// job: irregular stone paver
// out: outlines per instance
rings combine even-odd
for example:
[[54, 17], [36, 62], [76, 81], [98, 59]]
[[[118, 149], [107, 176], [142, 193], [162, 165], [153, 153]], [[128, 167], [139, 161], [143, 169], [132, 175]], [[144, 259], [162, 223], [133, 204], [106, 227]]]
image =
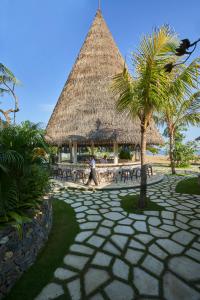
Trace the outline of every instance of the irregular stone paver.
[[100, 247], [104, 242], [105, 241], [104, 238], [103, 238], [99, 236], [93, 235], [87, 242], [87, 243], [96, 247]]
[[131, 235], [135, 232], [134, 231], [130, 226], [125, 226], [119, 225], [114, 228], [114, 232], [117, 233], [127, 235]]
[[164, 293], [165, 299], [174, 300], [198, 300], [200, 299], [200, 293], [191, 288], [178, 278], [172, 274], [168, 272], [164, 275], [164, 284], [163, 282], [164, 289]]
[[168, 255], [165, 251], [161, 249], [158, 245], [154, 244], [149, 247], [149, 252], [162, 260], [164, 260]]
[[70, 270], [62, 268], [57, 268], [55, 272], [54, 271], [54, 276], [57, 278], [61, 280], [65, 280], [73, 277], [77, 275], [77, 273], [73, 272]]
[[71, 254], [67, 254], [69, 255], [66, 255], [64, 259], [64, 263], [69, 266], [73, 267], [80, 270], [83, 269], [83, 268], [89, 259], [88, 257], [76, 255]]
[[72, 300], [79, 300], [81, 297], [81, 292], [80, 279], [77, 279], [73, 281], [68, 283], [67, 286]]
[[151, 217], [148, 219], [148, 223], [153, 226], [157, 226], [161, 224], [161, 220], [157, 217]]
[[149, 226], [150, 232], [153, 236], [158, 238], [159, 237], [163, 238], [165, 237], [169, 237], [170, 235], [170, 233], [166, 231], [155, 227]]
[[134, 228], [138, 231], [143, 232], [147, 232], [147, 226], [145, 222], [143, 221], [136, 221], [133, 226], [133, 228]]
[[113, 254], [118, 255], [120, 255], [121, 252], [111, 243], [109, 242], [107, 242], [103, 248], [104, 250], [112, 254], [113, 256]]
[[92, 262], [93, 264], [101, 266], [109, 266], [110, 262], [112, 258], [112, 256], [106, 254], [101, 252], [98, 252], [94, 258]]
[[157, 259], [152, 256], [153, 255], [147, 255], [145, 259], [142, 264], [143, 267], [156, 275], [159, 276], [163, 270], [164, 266], [162, 262], [161, 262]]
[[85, 286], [86, 294], [88, 295], [92, 292], [99, 286], [100, 286], [109, 279], [109, 276], [107, 272], [106, 271], [92, 268], [88, 270], [88, 271], [85, 275]]
[[70, 247], [70, 251], [79, 253], [86, 254], [90, 255], [93, 254], [94, 250], [86, 246], [79, 244], [74, 244]]
[[192, 244], [192, 247], [198, 250], [200, 250], [200, 243], [198, 243], [196, 242]]
[[49, 284], [45, 287], [43, 289], [39, 295], [34, 299], [38, 300], [43, 300], [54, 299], [64, 294], [64, 290], [62, 286], [55, 283], [51, 283]]
[[132, 288], [128, 285], [122, 282], [115, 280], [105, 288], [105, 291], [108, 296], [110, 299], [121, 300], [130, 300], [134, 299], [134, 294]]
[[98, 231], [97, 232], [98, 235], [107, 236], [109, 236], [111, 233], [111, 229], [104, 227], [100, 227]]
[[116, 245], [121, 249], [124, 249], [128, 239], [128, 237], [126, 236], [114, 234], [114, 235], [111, 236], [111, 239], [114, 243]]
[[200, 220], [193, 220], [188, 224], [191, 225], [192, 227], [199, 228], [200, 228]]
[[161, 215], [163, 216], [161, 217], [168, 219], [172, 219], [173, 221], [174, 217], [174, 213], [172, 212], [162, 211]]
[[91, 231], [85, 231], [80, 233], [76, 236], [75, 240], [78, 242], [84, 242], [88, 237], [92, 235], [93, 232]]
[[153, 236], [148, 234], [138, 234], [134, 236], [136, 237], [135, 238], [141, 241], [142, 243], [147, 244], [153, 239]]
[[129, 270], [129, 268], [127, 264], [120, 259], [116, 259], [113, 266], [113, 273], [114, 275], [123, 279], [128, 280]]
[[133, 214], [129, 214], [129, 216], [128, 217], [133, 220], [146, 220], [147, 217], [144, 215]]
[[143, 256], [144, 252], [136, 250], [130, 249], [128, 247], [126, 254], [125, 253], [125, 258], [132, 264], [137, 264], [137, 263], [141, 258]]
[[54, 299], [68, 295], [63, 295], [67, 289], [71, 299], [76, 300], [86, 299], [91, 300], [113, 299], [118, 300], [136, 299], [141, 300], [153, 299], [178, 300], [200, 300], [200, 223], [200, 196], [192, 195], [186, 195], [175, 193], [175, 186], [182, 178], [174, 176], [166, 176], [163, 182], [148, 187], [148, 194], [151, 200], [163, 207], [163, 211], [146, 211], [142, 214], [126, 213], [121, 209], [119, 195], [137, 194], [139, 189], [108, 191], [84, 191], [74, 190], [60, 191], [57, 187], [54, 192], [55, 197], [71, 205], [74, 210], [80, 226], [80, 231], [77, 235], [73, 244], [64, 257], [64, 265], [58, 266], [54, 273], [55, 282], [50, 282], [41, 292], [36, 299], [41, 300]]
[[124, 217], [121, 213], [115, 212], [111, 212], [107, 213], [104, 215], [106, 219], [107, 218], [111, 220], [114, 221], [115, 221], [123, 219]]
[[187, 255], [195, 259], [200, 262], [200, 251], [198, 251], [194, 249], [189, 249], [186, 253]]
[[170, 260], [169, 265], [170, 270], [187, 280], [200, 280], [200, 264], [187, 257], [183, 256], [181, 257], [175, 257]]
[[180, 231], [178, 232], [174, 234], [173, 233], [172, 239], [177, 242], [183, 245], [187, 245], [188, 244], [192, 241], [195, 236], [189, 232], [185, 231]]
[[145, 246], [137, 241], [135, 240], [131, 240], [129, 244], [129, 247], [136, 248], [136, 249], [145, 250]]
[[134, 280], [133, 282], [141, 294], [154, 296], [158, 296], [159, 292], [159, 284], [158, 280], [153, 277], [143, 270], [139, 268], [135, 268], [134, 271]]
[[82, 229], [95, 229], [97, 227], [98, 223], [96, 222], [86, 222], [88, 223], [81, 224], [80, 227]]
[[180, 254], [184, 249], [184, 247], [173, 241], [168, 239], [161, 239], [157, 240], [157, 243], [165, 249], [169, 254]]

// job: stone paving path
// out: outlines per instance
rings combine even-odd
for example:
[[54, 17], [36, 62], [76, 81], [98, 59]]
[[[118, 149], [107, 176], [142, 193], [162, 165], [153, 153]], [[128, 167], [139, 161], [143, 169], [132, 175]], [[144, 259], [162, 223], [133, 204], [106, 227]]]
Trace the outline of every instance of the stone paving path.
[[67, 190], [55, 193], [56, 197], [71, 205], [74, 209], [81, 229], [69, 251], [64, 258], [64, 264], [56, 269], [54, 274], [55, 280], [47, 285], [35, 299], [42, 300], [59, 298], [67, 289], [73, 300], [83, 299], [100, 300], [106, 299], [117, 300], [125, 300], [138, 299], [142, 300], [153, 299], [178, 300], [200, 300], [200, 196], [178, 194], [174, 192], [176, 184], [182, 178], [178, 177], [166, 176], [163, 182], [148, 188], [148, 194], [152, 200], [165, 208], [162, 212], [152, 211], [145, 211], [143, 215], [127, 213], [120, 207], [120, 200], [118, 196], [137, 193], [137, 189], [118, 191], [73, 191]]

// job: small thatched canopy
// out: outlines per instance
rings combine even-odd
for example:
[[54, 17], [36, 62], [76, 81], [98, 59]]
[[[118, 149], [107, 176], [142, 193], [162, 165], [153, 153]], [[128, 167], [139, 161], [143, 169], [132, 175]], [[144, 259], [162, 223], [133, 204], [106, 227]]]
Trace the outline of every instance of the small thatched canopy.
[[197, 139], [196, 137], [196, 141], [200, 141], [200, 135]]
[[[79, 144], [91, 144], [92, 142], [96, 144], [111, 144], [116, 141], [119, 144], [140, 144], [140, 126], [138, 120], [133, 121], [123, 114], [117, 113], [115, 108], [116, 100], [111, 91], [110, 87], [114, 75], [122, 72], [124, 65], [124, 61], [103, 18], [100, 10], [98, 10], [93, 23], [91, 27], [73, 68], [63, 89], [47, 126], [47, 133], [46, 138], [51, 144], [63, 145], [75, 141]], [[148, 144], [158, 144], [163, 141], [153, 122], [149, 127], [147, 139]]]

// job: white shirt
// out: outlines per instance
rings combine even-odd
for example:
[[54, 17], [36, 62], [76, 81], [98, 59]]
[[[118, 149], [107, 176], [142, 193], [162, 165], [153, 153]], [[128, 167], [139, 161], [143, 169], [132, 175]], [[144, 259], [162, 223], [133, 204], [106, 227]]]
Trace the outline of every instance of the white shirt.
[[90, 162], [90, 167], [93, 169], [95, 169], [96, 165], [96, 163], [94, 159], [93, 158]]

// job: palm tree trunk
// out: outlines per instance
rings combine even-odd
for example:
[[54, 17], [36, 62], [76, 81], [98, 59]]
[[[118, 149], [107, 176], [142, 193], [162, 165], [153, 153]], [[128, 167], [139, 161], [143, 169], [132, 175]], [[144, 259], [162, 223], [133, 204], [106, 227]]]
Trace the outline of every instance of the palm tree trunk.
[[146, 159], [146, 129], [143, 124], [141, 127], [141, 165], [142, 167], [145, 163]]
[[172, 174], [176, 174], [175, 166], [174, 155], [174, 133], [173, 131], [169, 131], [169, 140], [170, 138], [169, 145], [170, 149], [169, 150], [170, 158], [170, 162], [171, 170]]
[[146, 203], [147, 185], [147, 175], [145, 162], [146, 160], [146, 128], [142, 123], [141, 128], [141, 179], [139, 203], [138, 204], [139, 208], [142, 209], [145, 207]]

